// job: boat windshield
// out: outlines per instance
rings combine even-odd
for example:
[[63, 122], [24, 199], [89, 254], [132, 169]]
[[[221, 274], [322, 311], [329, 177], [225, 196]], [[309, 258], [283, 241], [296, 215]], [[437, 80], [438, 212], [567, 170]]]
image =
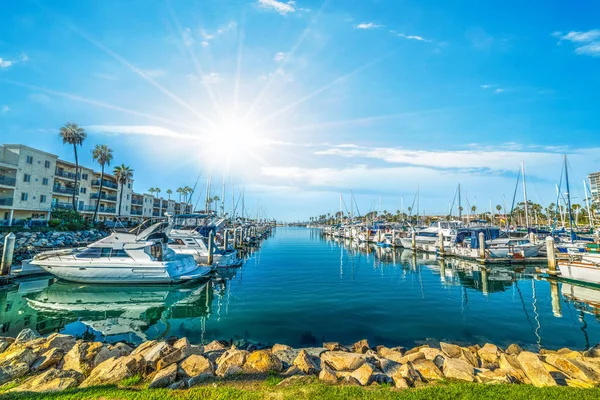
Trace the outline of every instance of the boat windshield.
[[125, 257], [130, 258], [129, 254], [125, 250], [121, 249], [116, 249], [109, 247], [89, 247], [76, 254], [76, 258], [99, 258], [104, 257], [123, 258]]

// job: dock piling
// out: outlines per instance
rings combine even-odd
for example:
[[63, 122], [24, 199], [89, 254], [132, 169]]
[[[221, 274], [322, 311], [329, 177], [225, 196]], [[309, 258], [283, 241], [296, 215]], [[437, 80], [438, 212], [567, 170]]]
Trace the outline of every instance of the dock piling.
[[444, 236], [442, 231], [440, 230], [438, 235], [439, 239], [439, 255], [440, 257], [444, 257], [445, 256], [444, 241]]
[[213, 231], [210, 231], [208, 241], [208, 251], [207, 264], [212, 266], [213, 262], [214, 240], [214, 236]]
[[233, 231], [233, 248], [236, 249], [238, 248], [238, 231], [239, 230], [235, 229]]
[[552, 236], [548, 236], [547, 238], [546, 236], [546, 247], [548, 262], [548, 273], [551, 274], [556, 275], [558, 271], [557, 270], [556, 256], [554, 246], [554, 239]]
[[479, 256], [481, 259], [485, 259], [485, 236], [483, 232], [480, 232], [478, 236], [479, 242]]
[[224, 232], [224, 250], [227, 251], [228, 249], [229, 235], [229, 231], [227, 228]]
[[416, 232], [413, 230], [411, 233], [412, 249], [413, 251], [416, 250]]
[[5, 237], [4, 244], [2, 260], [0, 270], [0, 275], [5, 276], [9, 275], [13, 260], [15, 242], [17, 237], [11, 232]]

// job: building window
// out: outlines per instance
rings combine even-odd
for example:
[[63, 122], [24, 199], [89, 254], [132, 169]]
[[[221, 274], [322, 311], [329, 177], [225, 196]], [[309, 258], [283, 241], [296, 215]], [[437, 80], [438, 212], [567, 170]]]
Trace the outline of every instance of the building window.
[[130, 198], [130, 196], [128, 193], [127, 195], [127, 200], [131, 199]]
[[40, 203], [45, 203], [47, 198], [46, 199], [46, 195], [40, 195]]
[[81, 194], [85, 194], [87, 192], [87, 188], [82, 187], [81, 189], [80, 187], [80, 192]]
[[46, 169], [47, 168], [50, 168], [50, 161], [46, 160], [44, 165]]
[[42, 185], [48, 185], [49, 183], [49, 182], [48, 178], [43, 178], [42, 181]]
[[31, 164], [33, 163], [33, 157], [28, 155], [26, 158], [26, 163]]
[[128, 206], [126, 206], [126, 211], [128, 211]]
[[24, 174], [24, 182], [30, 182], [31, 179], [31, 175], [28, 174]]
[[27, 201], [28, 199], [28, 193], [24, 193], [24, 191], [21, 195], [21, 201]]
[[131, 183], [128, 183], [128, 189], [131, 189]]
[[88, 180], [88, 174], [86, 173], [84, 174], [82, 174], [82, 179], [84, 180]]

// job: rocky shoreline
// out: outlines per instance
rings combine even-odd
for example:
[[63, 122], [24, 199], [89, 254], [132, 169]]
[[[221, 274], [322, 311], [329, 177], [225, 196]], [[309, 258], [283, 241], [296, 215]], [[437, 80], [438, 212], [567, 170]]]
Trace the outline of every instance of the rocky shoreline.
[[[62, 248], [67, 248], [83, 246], [101, 239], [102, 238], [108, 236], [109, 232], [93, 229], [92, 230], [76, 231], [59, 231], [37, 232], [19, 232], [13, 233], [16, 235], [14, 255], [14, 262], [20, 262], [25, 259], [30, 258], [37, 252], [51, 249]], [[7, 233], [0, 233], [0, 257], [3, 251], [4, 237], [9, 234]]]
[[390, 348], [383, 346], [371, 347], [365, 339], [349, 347], [331, 342], [318, 347], [296, 349], [280, 344], [264, 349], [242, 349], [223, 341], [214, 341], [206, 345], [192, 345], [186, 338], [144, 342], [135, 348], [125, 343], [110, 344], [80, 340], [72, 336], [55, 333], [45, 337], [30, 329], [24, 329], [16, 338], [0, 337], [0, 385], [11, 384], [11, 391], [26, 391], [43, 392], [114, 384], [119, 385], [129, 378], [154, 388], [184, 389], [234, 376], [266, 378], [275, 374], [281, 377], [280, 385], [318, 380], [328, 383], [365, 386], [385, 384], [401, 389], [429, 385], [441, 380], [455, 380], [488, 384], [530, 384], [538, 387], [559, 385], [587, 388], [600, 384], [600, 344], [584, 352], [562, 349], [557, 351], [543, 350], [538, 353], [526, 351], [514, 344], [503, 350], [492, 344], [463, 347], [453, 344], [441, 342], [439, 348], [426, 345], [408, 349], [400, 347]]

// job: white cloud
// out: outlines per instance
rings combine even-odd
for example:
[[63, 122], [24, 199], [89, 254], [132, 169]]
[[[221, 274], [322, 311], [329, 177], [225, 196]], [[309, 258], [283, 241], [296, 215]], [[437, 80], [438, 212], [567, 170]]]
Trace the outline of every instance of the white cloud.
[[13, 65], [13, 61], [8, 60], [1, 58], [0, 59], [0, 68], [7, 68]]
[[101, 125], [92, 125], [84, 127], [89, 133], [110, 134], [117, 134], [140, 135], [162, 137], [193, 139], [199, 139], [198, 135], [175, 132], [169, 129], [157, 126], [141, 126], [129, 125], [123, 126]]
[[561, 32], [554, 32], [553, 36], [560, 39], [559, 43], [563, 41], [568, 41], [573, 43], [576, 45], [575, 49], [575, 53], [581, 55], [586, 55], [600, 57], [600, 28], [587, 31], [572, 31], [565, 34]]
[[277, 52], [274, 57], [274, 61], [276, 62], [280, 62], [284, 60], [286, 55], [286, 53], [282, 52]]
[[497, 94], [505, 92], [505, 89], [500, 88], [496, 88], [498, 89], [494, 89], [496, 90], [493, 92]]
[[397, 36], [410, 40], [414, 40], [426, 42], [428, 43], [432, 41], [430, 40], [422, 38], [424, 37], [413, 35], [407, 35], [402, 33], [398, 33]]
[[355, 26], [356, 29], [365, 29], [363, 30], [369, 29], [373, 29], [381, 27], [383, 25], [379, 25], [372, 22], [363, 22]]
[[223, 79], [220, 75], [220, 74], [213, 72], [203, 76], [201, 80], [204, 85], [209, 85], [222, 83]]
[[203, 47], [207, 47], [209, 46], [209, 42], [207, 41], [202, 41], [201, 44]]
[[498, 86], [500, 85], [494, 84], [484, 84], [480, 86], [483, 89], [488, 89], [493, 88]]
[[285, 15], [289, 13], [293, 13], [297, 11], [295, 1], [290, 1], [286, 3], [280, 1], [274, 0], [258, 0], [259, 5], [265, 8], [269, 8], [274, 10], [281, 14], [281, 15]]
[[[237, 28], [237, 23], [234, 21], [232, 21], [227, 24], [223, 25], [218, 28], [214, 32], [210, 32], [204, 29], [200, 29], [199, 33], [202, 39], [200, 43], [203, 47], [208, 47], [210, 44], [210, 42], [222, 35], [226, 34], [228, 32]], [[191, 30], [189, 35], [191, 39]]]

